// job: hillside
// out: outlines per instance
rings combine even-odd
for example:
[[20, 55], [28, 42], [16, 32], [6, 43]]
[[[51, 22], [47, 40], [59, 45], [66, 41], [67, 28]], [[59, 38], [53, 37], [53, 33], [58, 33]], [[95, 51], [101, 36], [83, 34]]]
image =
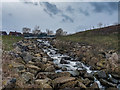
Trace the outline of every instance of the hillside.
[[90, 30], [85, 31], [76, 33], [74, 34], [62, 37], [58, 37], [57, 39], [64, 41], [68, 41], [77, 42], [83, 44], [91, 45], [99, 48], [108, 49], [108, 50], [113, 49], [118, 50], [118, 45], [119, 39], [118, 41], [119, 36], [120, 36], [118, 32], [118, 28], [120, 28], [120, 25], [112, 25], [114, 26], [110, 26], [102, 28], [101, 28]]

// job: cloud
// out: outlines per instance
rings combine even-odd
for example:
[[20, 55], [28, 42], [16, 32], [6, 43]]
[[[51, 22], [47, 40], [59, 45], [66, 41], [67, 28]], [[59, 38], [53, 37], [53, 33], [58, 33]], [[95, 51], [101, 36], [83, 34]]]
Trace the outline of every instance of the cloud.
[[8, 13], [9, 16], [13, 16], [13, 14], [12, 13]]
[[52, 4], [47, 2], [43, 2], [44, 6], [45, 4], [46, 9], [44, 9], [52, 14], [56, 15], [57, 14], [62, 11], [60, 10], [59, 10], [55, 4]]
[[62, 14], [62, 17], [65, 17], [61, 20], [64, 22], [68, 21], [73, 23], [74, 22], [73, 19], [66, 15]]
[[80, 12], [81, 13], [85, 15], [85, 16], [89, 16], [89, 12], [86, 10], [82, 10], [84, 9], [79, 8]]
[[67, 12], [72, 13], [74, 12], [74, 9], [70, 6], [69, 5], [66, 9]]
[[53, 17], [53, 15], [45, 9], [42, 9], [51, 17]]
[[109, 12], [107, 13], [111, 14], [115, 11], [116, 11], [118, 7], [118, 3], [116, 2], [93, 2], [89, 3], [94, 7], [94, 10], [93, 11], [98, 13], [105, 12]]
[[[50, 17], [53, 17], [53, 15], [58, 15], [63, 17], [62, 22], [72, 22], [73, 24], [73, 19], [67, 15], [63, 14], [64, 12], [58, 8], [57, 7], [55, 4], [52, 4], [48, 2], [43, 2], [43, 3], [45, 6], [44, 11], [48, 14], [49, 14]], [[69, 9], [70, 11], [70, 6]], [[71, 9], [72, 9], [72, 8], [71, 7]]]

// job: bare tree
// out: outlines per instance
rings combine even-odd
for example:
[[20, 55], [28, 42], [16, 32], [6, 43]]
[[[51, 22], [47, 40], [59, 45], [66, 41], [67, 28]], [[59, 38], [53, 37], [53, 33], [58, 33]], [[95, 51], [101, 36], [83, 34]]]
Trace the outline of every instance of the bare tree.
[[41, 32], [42, 31], [38, 28], [40, 27], [36, 25], [34, 28], [35, 29], [31, 32], [34, 34], [40, 34]]
[[26, 27], [22, 29], [22, 32], [25, 33], [30, 33], [31, 29], [30, 28], [26, 28]]
[[53, 31], [48, 29], [46, 29], [47, 36], [48, 35], [53, 35]]
[[64, 36], [68, 34], [67, 33], [65, 30], [63, 33]]

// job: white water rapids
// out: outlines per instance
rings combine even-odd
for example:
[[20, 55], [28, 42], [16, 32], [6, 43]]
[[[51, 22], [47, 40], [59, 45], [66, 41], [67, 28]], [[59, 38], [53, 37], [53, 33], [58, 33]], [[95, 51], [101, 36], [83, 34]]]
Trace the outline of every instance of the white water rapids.
[[[47, 55], [51, 57], [53, 60], [54, 64], [55, 64], [62, 68], [66, 68], [67, 70], [67, 72], [69, 72], [73, 75], [77, 75], [77, 73], [78, 75], [77, 70], [83, 70], [83, 69], [87, 71], [87, 73], [94, 73], [99, 71], [92, 70], [91, 71], [89, 66], [87, 66], [81, 62], [79, 61], [72, 61], [75, 59], [71, 58], [70, 60], [65, 60], [69, 63], [67, 64], [61, 64], [60, 62], [63, 57], [70, 57], [70, 56], [58, 53], [57, 54], [58, 49], [52, 47], [54, 46], [50, 45], [51, 44], [47, 41], [41, 40], [37, 40], [41, 43], [43, 44], [41, 45], [44, 45], [48, 47], [51, 47], [49, 48], [43, 48], [43, 50], [46, 54], [47, 52]], [[103, 87], [105, 86], [102, 86], [99, 80], [96, 80], [98, 79], [94, 77], [94, 81], [98, 84], [98, 87], [102, 90], [106, 89]], [[56, 74], [58, 72], [63, 72], [61, 68], [60, 70], [56, 70]], [[82, 67], [79, 67], [79, 65], [82, 65]], [[108, 76], [111, 77], [111, 75]], [[119, 84], [118, 87], [120, 87]]]

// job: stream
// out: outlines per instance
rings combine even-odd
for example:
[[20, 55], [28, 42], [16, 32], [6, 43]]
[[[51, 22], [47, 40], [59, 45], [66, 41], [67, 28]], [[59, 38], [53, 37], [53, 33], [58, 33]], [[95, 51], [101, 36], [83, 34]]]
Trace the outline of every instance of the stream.
[[[90, 66], [88, 66], [83, 63], [79, 61], [74, 61], [74, 59], [67, 55], [61, 54], [57, 52], [59, 50], [55, 48], [53, 48], [53, 46], [47, 41], [38, 39], [37, 41], [39, 41], [41, 45], [42, 44], [44, 46], [43, 50], [46, 54], [47, 52], [47, 55], [53, 59], [54, 64], [55, 64], [62, 68], [62, 69], [58, 70], [56, 70], [56, 74], [57, 72], [70, 72], [73, 76], [77, 76], [79, 73], [76, 71], [81, 70], [86, 70], [88, 74], [89, 73], [95, 74], [93, 73], [98, 72], [100, 71], [95, 70], [90, 70]], [[100, 81], [94, 76], [94, 82], [96, 82], [97, 83], [99, 88], [102, 90], [106, 89], [105, 88], [105, 86], [101, 85]], [[63, 58], [65, 62], [66, 60], [66, 62], [67, 63], [63, 64], [60, 63]], [[120, 84], [118, 84], [117, 88], [120, 90]], [[108, 78], [112, 77], [109, 73]], [[63, 68], [67, 69], [64, 71], [63, 70]], [[46, 48], [47, 47], [49, 48]]]

